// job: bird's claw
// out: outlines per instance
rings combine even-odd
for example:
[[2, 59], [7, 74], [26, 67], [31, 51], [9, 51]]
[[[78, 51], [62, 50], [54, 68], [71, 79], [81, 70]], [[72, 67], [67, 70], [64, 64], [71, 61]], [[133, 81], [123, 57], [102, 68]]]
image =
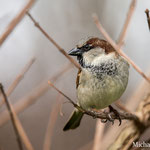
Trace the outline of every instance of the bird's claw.
[[[109, 104], [109, 109], [110, 113], [113, 112], [118, 119], [119, 121], [119, 127], [121, 125], [122, 121], [120, 117], [120, 116], [119, 112], [110, 105]], [[114, 119], [113, 118], [113, 120], [114, 120]]]
[[[106, 123], [108, 121], [112, 122], [112, 126], [114, 123], [114, 119], [112, 118], [110, 112], [109, 114], [107, 113], [108, 118], [106, 119], [102, 119], [101, 121], [102, 123]], [[105, 111], [104, 112], [105, 114]]]
[[107, 113], [106, 112], [104, 109], [104, 113], [106, 113], [107, 117], [107, 119], [102, 119], [101, 121], [102, 123], [106, 123], [108, 121], [112, 122], [112, 126], [114, 124], [114, 120], [116, 120], [112, 118], [111, 113], [112, 111], [118, 119], [119, 121], [119, 127], [121, 125], [122, 121], [120, 117], [120, 116], [119, 112], [110, 105], [109, 106], [109, 113]]

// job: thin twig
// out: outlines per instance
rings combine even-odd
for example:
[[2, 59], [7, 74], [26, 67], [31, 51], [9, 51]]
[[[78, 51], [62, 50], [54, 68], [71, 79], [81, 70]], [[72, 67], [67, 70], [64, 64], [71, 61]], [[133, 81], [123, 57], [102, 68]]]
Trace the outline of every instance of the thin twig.
[[[135, 110], [143, 97], [145, 96], [145, 93], [149, 92], [150, 87], [150, 83], [149, 85], [148, 82], [147, 82], [143, 79], [136, 89], [134, 93], [133, 91], [133, 93], [129, 99], [127, 99], [127, 100], [126, 106], [128, 106], [128, 109], [134, 111], [135, 111]], [[149, 77], [150, 77], [150, 73], [149, 68], [147, 72], [148, 76]]]
[[[35, 58], [32, 58], [25, 66], [23, 69], [17, 76], [13, 82], [8, 89], [6, 93], [6, 94], [8, 98], [15, 89], [20, 82], [24, 77], [25, 73], [27, 73], [27, 72], [35, 61]], [[4, 104], [4, 100], [3, 98], [0, 102], [0, 107]]]
[[6, 30], [2, 35], [1, 37], [0, 35], [0, 45], [2, 45], [2, 44], [6, 39], [8, 36], [13, 30], [16, 26], [21, 20], [24, 16], [27, 10], [29, 10], [29, 9], [32, 5], [34, 2], [34, 0], [28, 0], [27, 4], [25, 5], [23, 9], [21, 9], [21, 10], [17, 15], [10, 23], [6, 29]]
[[[53, 88], [67, 99], [68, 99], [71, 104], [76, 108], [81, 111], [85, 114], [93, 117], [94, 118], [105, 119], [109, 120], [109, 117], [107, 112], [103, 113], [104, 112], [98, 112], [98, 113], [94, 111], [91, 111], [85, 110], [82, 108], [72, 100], [66, 95], [52, 84], [52, 83], [49, 79], [48, 83], [52, 88], [53, 86]], [[132, 120], [138, 122], [139, 122], [139, 121], [138, 117], [130, 113], [126, 113], [128, 112], [124, 113], [120, 112], [119, 115], [122, 120]], [[111, 115], [112, 119], [119, 119], [116, 115], [112, 113]]]
[[110, 146], [109, 149], [110, 150], [118, 149], [131, 150], [133, 145], [133, 142], [138, 141], [141, 136], [144, 132], [149, 127], [150, 123], [150, 105], [145, 105], [149, 103], [150, 103], [150, 93], [147, 93], [146, 97], [140, 102], [136, 111], [136, 113], [139, 117], [142, 123], [141, 125], [137, 124], [132, 122], [132, 123], [127, 125], [123, 130], [121, 130], [119, 135], [118, 136]]
[[93, 149], [91, 150], [101, 150], [102, 146], [102, 140], [105, 126], [105, 124], [103, 124], [99, 121], [101, 120], [97, 120], [96, 125], [95, 133], [93, 145]]
[[19, 118], [17, 116], [16, 112], [14, 110], [13, 106], [10, 104], [12, 111], [16, 124], [17, 128], [18, 128], [19, 134], [22, 140], [22, 141], [24, 144], [27, 150], [34, 150], [34, 149], [25, 131], [20, 121], [19, 122]]
[[136, 5], [137, 1], [136, 0], [132, 0], [131, 4], [130, 5], [126, 19], [123, 27], [121, 31], [121, 33], [118, 40], [118, 47], [121, 48], [121, 47], [124, 43], [124, 41], [127, 31], [128, 27], [134, 12]]
[[61, 103], [62, 103], [60, 94], [59, 94], [57, 99], [55, 103], [52, 108], [52, 111], [51, 111], [49, 120], [45, 136], [45, 138], [43, 146], [43, 150], [50, 150], [51, 148], [52, 141], [52, 137], [54, 130], [55, 126], [58, 116], [60, 108]]
[[[29, 107], [37, 101], [42, 95], [48, 91], [49, 87], [49, 84], [48, 86], [47, 81], [48, 79], [45, 80], [39, 84], [39, 86], [34, 89], [26, 96], [18, 100], [17, 99], [17, 103], [13, 105], [14, 109], [17, 114], [23, 111]], [[72, 67], [72, 63], [71, 65], [70, 63], [66, 65], [53, 76], [50, 79], [54, 82], [58, 80], [58, 78], [62, 77], [64, 73], [65, 73], [71, 69]], [[8, 113], [7, 110], [4, 110], [4, 111], [0, 113], [0, 126], [4, 125], [10, 118]]]
[[126, 106], [119, 101], [116, 101], [115, 104], [118, 108], [126, 112], [131, 113], [131, 111], [125, 107]]
[[64, 49], [59, 46], [57, 42], [56, 44], [56, 41], [45, 31], [33, 17], [29, 12], [26, 12], [29, 17], [33, 22], [34, 24], [44, 35], [58, 50], [68, 59], [69, 59], [69, 61], [73, 63], [77, 68], [80, 68], [79, 64], [71, 57], [66, 53]]
[[149, 13], [149, 9], [146, 9], [145, 12], [147, 17], [147, 21], [149, 29], [150, 31], [150, 18]]
[[26, 133], [23, 128], [21, 123], [18, 118], [15, 111], [14, 110], [13, 105], [12, 107], [11, 103], [9, 103], [10, 105], [11, 111], [12, 109], [12, 114], [13, 114], [16, 125], [20, 136], [24, 144], [27, 149], [28, 150], [34, 150], [34, 149], [27, 135], [26, 134]]
[[19, 149], [22, 150], [23, 150], [23, 147], [21, 139], [19, 133], [15, 120], [12, 112], [11, 107], [8, 100], [6, 95], [2, 84], [0, 82], [0, 90], [4, 99], [9, 113], [13, 127], [15, 132], [18, 145]]
[[145, 77], [145, 81], [146, 79], [150, 84], [150, 78], [147, 77], [135, 63], [121, 50], [110, 37], [101, 24], [98, 19], [97, 15], [95, 14], [94, 13], [93, 18], [95, 23], [100, 32], [101, 32], [106, 39], [112, 46], [116, 51], [116, 52], [125, 58], [133, 67], [144, 79]]

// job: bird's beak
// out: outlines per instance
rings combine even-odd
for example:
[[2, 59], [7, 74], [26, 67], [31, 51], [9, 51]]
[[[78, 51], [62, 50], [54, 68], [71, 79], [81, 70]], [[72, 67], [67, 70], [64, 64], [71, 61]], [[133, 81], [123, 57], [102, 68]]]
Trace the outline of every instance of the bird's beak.
[[81, 49], [77, 48], [74, 48], [68, 52], [68, 55], [77, 56], [82, 54], [82, 53]]

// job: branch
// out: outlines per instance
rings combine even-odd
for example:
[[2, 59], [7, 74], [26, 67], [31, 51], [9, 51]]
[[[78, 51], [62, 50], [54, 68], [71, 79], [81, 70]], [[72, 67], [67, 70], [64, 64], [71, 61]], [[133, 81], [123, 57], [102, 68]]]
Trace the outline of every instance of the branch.
[[44, 35], [58, 50], [72, 63], [78, 68], [80, 68], [79, 64], [71, 57], [66, 53], [64, 49], [59, 46], [57, 42], [56, 44], [56, 40], [55, 42], [54, 39], [49, 35], [48, 34], [39, 24], [33, 17], [29, 12], [26, 12], [29, 17], [33, 22], [34, 24]]
[[16, 135], [17, 143], [18, 141], [18, 146], [20, 150], [23, 150], [23, 147], [21, 139], [19, 133], [15, 120], [14, 116], [12, 112], [12, 110], [6, 95], [2, 84], [0, 82], [0, 90], [4, 99], [9, 113], [13, 127]]
[[[48, 91], [49, 87], [49, 86], [46, 81], [48, 80], [48, 79], [39, 84], [39, 86], [34, 89], [26, 96], [18, 100], [17, 99], [17, 103], [13, 105], [14, 109], [17, 114], [23, 111], [29, 107], [37, 101], [42, 95]], [[67, 64], [69, 65], [66, 65], [58, 72], [53, 76], [50, 78], [54, 83], [59, 78], [65, 73], [72, 68], [72, 64]], [[4, 110], [4, 111], [0, 113], [0, 126], [4, 125], [9, 119], [9, 115], [7, 111], [8, 110]]]
[[[94, 118], [105, 119], [109, 120], [108, 114], [110, 113], [108, 112], [104, 112], [106, 113], [101, 112], [89, 111], [82, 108], [72, 100], [70, 98], [57, 88], [49, 81], [48, 80], [48, 84], [52, 87], [58, 92], [62, 95], [67, 99], [68, 99], [71, 104], [76, 108], [81, 111], [85, 114], [90, 116]], [[130, 113], [126, 113], [128, 112], [124, 113], [120, 112], [119, 115], [122, 120], [132, 120], [136, 122], [140, 123], [138, 118], [137, 116]], [[113, 113], [111, 113], [112, 120], [113, 119], [120, 119]]]
[[94, 137], [93, 146], [92, 150], [101, 150], [102, 146], [102, 139], [104, 134], [105, 124], [103, 124], [98, 120], [97, 119], [96, 126], [95, 133]]
[[102, 26], [98, 19], [97, 15], [93, 15], [93, 18], [96, 25], [99, 30], [103, 35], [106, 39], [112, 46], [116, 51], [119, 55], [123, 56], [133, 67], [143, 78], [145, 78], [146, 81], [150, 83], [150, 78], [147, 77], [135, 63], [121, 50], [110, 37], [103, 27]]
[[16, 125], [17, 128], [20, 136], [24, 144], [27, 149], [28, 150], [34, 150], [32, 145], [29, 139], [26, 134], [26, 133], [23, 128], [20, 121], [19, 120], [16, 114], [12, 105], [11, 104], [10, 102], [10, 106], [12, 113], [13, 114]]
[[52, 111], [51, 111], [49, 120], [45, 136], [45, 138], [43, 146], [43, 150], [50, 150], [51, 148], [52, 141], [52, 137], [54, 130], [55, 126], [58, 116], [60, 108], [62, 101], [61, 103], [61, 98], [60, 94], [59, 94], [57, 99], [55, 103], [52, 107]]
[[8, 36], [13, 30], [16, 26], [21, 20], [24, 16], [27, 10], [29, 10], [29, 9], [32, 5], [34, 2], [34, 0], [28, 0], [28, 2], [24, 7], [10, 23], [6, 29], [6, 30], [2, 35], [1, 37], [0, 35], [0, 47], [4, 41], [5, 41]]
[[150, 18], [149, 13], [149, 9], [146, 9], [145, 12], [147, 17], [147, 21], [149, 29], [150, 31]]
[[115, 102], [115, 105], [120, 109], [126, 112], [131, 113], [131, 111], [130, 110], [126, 108], [124, 104], [122, 104], [122, 102], [118, 100], [118, 101]]
[[[11, 95], [11, 94], [15, 89], [20, 82], [24, 77], [25, 74], [30, 68], [35, 61], [35, 58], [32, 58], [25, 66], [21, 72], [19, 73], [13, 82], [8, 89], [6, 93], [7, 97]], [[0, 107], [4, 104], [4, 100], [3, 98], [0, 102]]]
[[121, 48], [124, 43], [124, 41], [127, 31], [128, 27], [134, 12], [136, 5], [137, 1], [136, 0], [132, 0], [131, 4], [130, 5], [126, 19], [123, 27], [122, 31], [118, 40], [118, 47]]
[[140, 137], [149, 126], [150, 124], [150, 93], [148, 93], [146, 97], [143, 101], [141, 101], [136, 111], [136, 114], [139, 116], [140, 120], [142, 123], [140, 126], [134, 122], [133, 122], [129, 125], [124, 128], [120, 133], [116, 140], [115, 141], [109, 148], [109, 150], [120, 149], [129, 150], [131, 149], [133, 145], [132, 146], [133, 142], [139, 141], [138, 140]]

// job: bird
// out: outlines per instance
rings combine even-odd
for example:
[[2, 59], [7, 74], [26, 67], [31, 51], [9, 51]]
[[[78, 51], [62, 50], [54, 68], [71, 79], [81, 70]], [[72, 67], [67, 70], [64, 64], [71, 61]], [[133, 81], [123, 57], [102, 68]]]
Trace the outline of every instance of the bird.
[[[76, 84], [77, 104], [83, 109], [88, 111], [104, 109], [104, 108], [109, 107], [111, 112], [112, 111], [117, 114], [117, 110], [116, 110], [110, 105], [114, 102], [120, 98], [124, 92], [126, 88], [128, 83], [129, 73], [129, 64], [126, 59], [119, 55], [109, 42], [105, 41], [107, 40], [100, 39], [97, 37], [90, 37], [83, 39], [77, 44], [75, 48], [74, 48], [68, 52], [68, 55], [75, 56], [76, 56], [78, 61], [80, 65], [80, 68], [77, 75]], [[66, 124], [62, 130], [66, 131], [70, 129], [74, 129], [78, 127], [84, 114], [83, 112], [76, 108], [75, 108], [71, 115], [71, 116]], [[118, 115], [119, 119], [121, 118]]]

